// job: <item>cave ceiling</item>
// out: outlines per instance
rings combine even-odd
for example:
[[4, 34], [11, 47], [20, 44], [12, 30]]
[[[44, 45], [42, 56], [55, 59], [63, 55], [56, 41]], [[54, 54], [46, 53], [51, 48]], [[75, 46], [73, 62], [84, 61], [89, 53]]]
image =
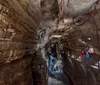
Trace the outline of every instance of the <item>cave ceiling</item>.
[[[52, 35], [53, 35], [57, 34], [62, 36], [61, 40], [65, 41], [63, 42], [65, 43], [69, 42], [70, 43], [72, 48], [75, 47], [83, 45], [84, 43], [81, 42], [82, 41], [88, 44], [92, 45], [96, 47], [97, 43], [99, 43], [99, 41], [96, 41], [99, 39], [100, 31], [99, 33], [100, 12], [100, 0], [12, 0], [7, 0], [3, 1], [0, 1], [1, 7], [3, 6], [8, 9], [8, 11], [9, 15], [12, 11], [12, 15], [15, 11], [16, 13], [15, 17], [12, 17], [15, 19], [20, 18], [20, 22], [24, 22], [23, 23], [26, 28], [25, 30], [24, 28], [23, 34], [26, 35], [24, 32], [26, 30], [26, 31], [30, 31], [29, 35], [30, 35], [29, 37], [32, 37], [32, 35], [35, 35], [42, 36], [42, 37], [39, 44], [41, 43], [43, 44], [39, 46], [43, 46], [51, 39]], [[21, 31], [22, 33], [22, 30], [20, 30]], [[90, 40], [91, 37], [91, 42]], [[28, 35], [27, 37], [28, 39]], [[19, 21], [18, 22], [19, 24]], [[36, 29], [37, 28], [39, 29]], [[81, 41], [80, 40], [81, 38]], [[68, 44], [67, 45], [68, 47]]]
[[[43, 16], [43, 20], [41, 22], [41, 27], [42, 25], [44, 30], [45, 29], [49, 31], [50, 32], [44, 35], [48, 36], [49, 34], [49, 38], [52, 35], [56, 34], [64, 36], [60, 39], [64, 41], [66, 47], [68, 46], [74, 49], [78, 48], [83, 47], [83, 48], [89, 45], [92, 45], [94, 47], [99, 48], [99, 38], [100, 34], [99, 30], [100, 18], [100, 1], [98, 0], [50, 0], [52, 1], [47, 0], [43, 0], [42, 7], [41, 5], [41, 9]], [[65, 43], [68, 43], [69, 41], [70, 45]]]

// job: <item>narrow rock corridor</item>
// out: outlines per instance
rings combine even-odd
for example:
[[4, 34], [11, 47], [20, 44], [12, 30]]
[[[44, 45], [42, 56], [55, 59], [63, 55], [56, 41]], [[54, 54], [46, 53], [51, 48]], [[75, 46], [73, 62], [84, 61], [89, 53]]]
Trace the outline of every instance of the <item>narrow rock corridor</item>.
[[100, 0], [0, 0], [0, 85], [100, 85]]

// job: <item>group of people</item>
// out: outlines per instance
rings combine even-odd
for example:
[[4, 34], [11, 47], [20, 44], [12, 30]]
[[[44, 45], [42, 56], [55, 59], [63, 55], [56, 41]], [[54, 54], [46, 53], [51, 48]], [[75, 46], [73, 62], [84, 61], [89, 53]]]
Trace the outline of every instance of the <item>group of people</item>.
[[91, 56], [88, 50], [83, 50], [81, 53], [81, 60], [82, 64], [86, 64], [89, 65], [90, 61], [90, 58]]

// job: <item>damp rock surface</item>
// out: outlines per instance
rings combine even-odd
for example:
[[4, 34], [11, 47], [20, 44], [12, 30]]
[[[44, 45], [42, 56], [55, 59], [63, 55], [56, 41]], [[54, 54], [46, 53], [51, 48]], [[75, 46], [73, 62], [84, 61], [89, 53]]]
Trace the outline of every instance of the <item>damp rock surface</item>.
[[30, 54], [30, 51], [34, 52], [36, 45], [35, 47], [36, 42], [35, 39], [37, 30], [36, 30], [39, 24], [40, 20], [40, 12], [38, 6], [31, 0], [3, 0], [5, 1], [0, 0], [0, 85], [32, 85], [33, 82], [32, 77], [30, 66], [31, 61], [32, 57]]

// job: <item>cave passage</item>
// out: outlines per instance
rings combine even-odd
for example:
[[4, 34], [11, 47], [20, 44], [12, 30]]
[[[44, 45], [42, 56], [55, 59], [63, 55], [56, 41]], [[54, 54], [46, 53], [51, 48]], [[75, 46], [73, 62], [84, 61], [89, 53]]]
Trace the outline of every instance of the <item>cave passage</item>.
[[0, 85], [100, 85], [100, 0], [0, 0]]

